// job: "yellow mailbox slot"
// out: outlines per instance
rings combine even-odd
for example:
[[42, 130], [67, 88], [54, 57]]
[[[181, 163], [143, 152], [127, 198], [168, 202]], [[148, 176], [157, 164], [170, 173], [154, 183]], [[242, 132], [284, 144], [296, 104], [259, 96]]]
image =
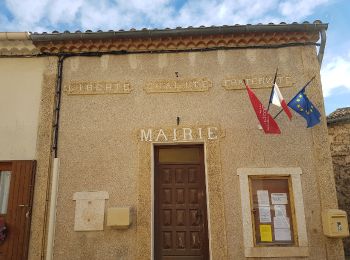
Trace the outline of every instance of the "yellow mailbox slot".
[[131, 223], [130, 208], [131, 207], [112, 207], [107, 209], [107, 226], [108, 226], [121, 229], [125, 229], [129, 227]]
[[329, 210], [324, 210], [322, 215], [323, 229], [325, 235], [329, 237], [337, 238], [341, 238], [349, 236], [349, 231], [347, 217], [346, 212], [342, 210], [336, 209], [327, 209]]

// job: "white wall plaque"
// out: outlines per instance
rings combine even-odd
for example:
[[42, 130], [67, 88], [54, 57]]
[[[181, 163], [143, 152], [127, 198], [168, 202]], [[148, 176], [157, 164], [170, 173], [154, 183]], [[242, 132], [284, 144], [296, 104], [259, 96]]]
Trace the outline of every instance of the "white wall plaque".
[[99, 191], [95, 192], [75, 192], [72, 199], [76, 201], [75, 216], [74, 231], [90, 231], [103, 230], [104, 224], [105, 200], [109, 198], [108, 192], [104, 191]]

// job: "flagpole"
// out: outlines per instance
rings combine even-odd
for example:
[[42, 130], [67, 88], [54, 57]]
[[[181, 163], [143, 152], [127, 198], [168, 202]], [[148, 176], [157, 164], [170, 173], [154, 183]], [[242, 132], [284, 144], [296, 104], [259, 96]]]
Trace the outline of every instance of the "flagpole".
[[[296, 96], [305, 88], [315, 79], [315, 76], [314, 76], [302, 87], [304, 88], [301, 88], [293, 98], [288, 102], [287, 107], [290, 103], [295, 97]], [[273, 119], [276, 119], [278, 116], [283, 110], [282, 108], [274, 117]]]
[[274, 86], [276, 82], [277, 75], [278, 69], [278, 68], [277, 66], [274, 79], [273, 84], [271, 89], [270, 98], [269, 96], [269, 101], [267, 109], [267, 113], [269, 110], [269, 109], [271, 102], [271, 98], [273, 94]]

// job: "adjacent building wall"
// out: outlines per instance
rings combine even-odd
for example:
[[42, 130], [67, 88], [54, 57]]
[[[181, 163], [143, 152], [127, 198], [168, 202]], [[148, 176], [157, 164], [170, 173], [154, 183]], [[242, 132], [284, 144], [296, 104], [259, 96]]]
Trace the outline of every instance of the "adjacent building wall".
[[[328, 128], [330, 143], [330, 147], [332, 156], [335, 179], [336, 185], [339, 208], [345, 210], [349, 218], [350, 214], [350, 120], [344, 120], [344, 122], [332, 123], [328, 124]], [[350, 238], [344, 239], [344, 244], [345, 254], [350, 257]]]
[[45, 69], [42, 78], [42, 92], [41, 96], [38, 127], [36, 156], [37, 162], [36, 177], [35, 181], [33, 206], [32, 210], [31, 229], [29, 247], [28, 259], [33, 260], [41, 259], [45, 256], [47, 228], [48, 206], [50, 183], [52, 151], [52, 137], [53, 117], [55, 106], [55, 92], [57, 77], [57, 57], [49, 57], [45, 59]]
[[45, 67], [45, 58], [32, 58], [0, 58], [0, 80], [1, 78], [0, 88], [0, 160], [29, 160], [36, 159], [36, 150], [38, 126], [39, 112], [43, 74]]
[[50, 158], [51, 160], [51, 154], [52, 131], [55, 91], [55, 87], [57, 76], [57, 57], [42, 57], [20, 58], [0, 58], [0, 160], [36, 160], [37, 162], [33, 203], [33, 207], [31, 211], [31, 228], [28, 259], [41, 259], [45, 253], [44, 249], [46, 236], [47, 192], [49, 188], [49, 177], [51, 169]]

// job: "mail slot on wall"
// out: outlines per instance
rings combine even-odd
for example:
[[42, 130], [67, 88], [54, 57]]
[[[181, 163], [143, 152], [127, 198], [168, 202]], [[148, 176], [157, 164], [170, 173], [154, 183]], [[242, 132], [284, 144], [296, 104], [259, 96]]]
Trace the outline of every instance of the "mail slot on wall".
[[112, 207], [107, 209], [107, 226], [123, 229], [125, 229], [129, 227], [131, 223], [131, 220], [130, 207]]
[[342, 210], [334, 209], [330, 209], [323, 211], [322, 217], [323, 227], [324, 234], [329, 237], [338, 238], [346, 237], [349, 236], [349, 231], [347, 217], [346, 212]]

